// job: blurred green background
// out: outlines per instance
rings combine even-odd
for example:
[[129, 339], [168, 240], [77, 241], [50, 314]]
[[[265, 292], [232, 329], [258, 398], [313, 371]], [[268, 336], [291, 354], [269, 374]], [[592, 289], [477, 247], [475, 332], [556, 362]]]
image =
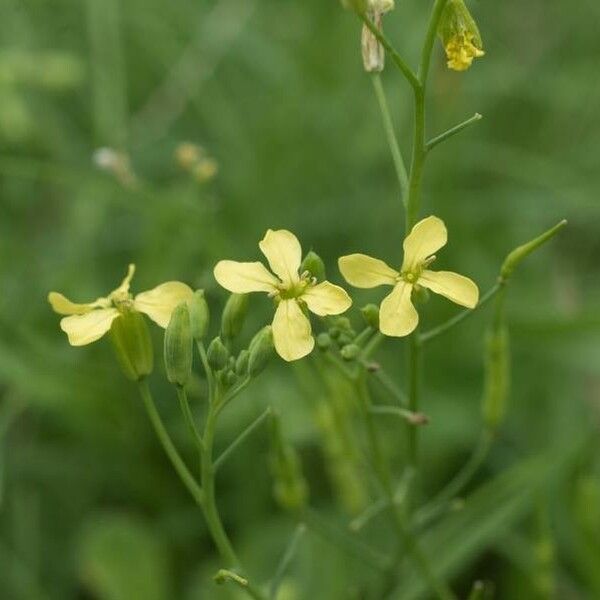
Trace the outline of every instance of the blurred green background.
[[[225, 296], [212, 279], [211, 268], [219, 258], [258, 259], [257, 242], [268, 227], [290, 229], [325, 258], [331, 281], [342, 282], [334, 262], [339, 255], [359, 251], [399, 262], [403, 224], [395, 180], [372, 87], [360, 64], [358, 23], [333, 0], [3, 0], [0, 13], [0, 598], [11, 600], [63, 599], [134, 600], [238, 598], [233, 591], [214, 587], [211, 578], [219, 565], [201, 516], [166, 461], [148, 425], [134, 387], [121, 376], [106, 340], [82, 349], [70, 348], [45, 298], [51, 289], [85, 302], [116, 287], [130, 261], [137, 263], [136, 292], [174, 278], [205, 288], [215, 315]], [[488, 53], [465, 75], [448, 71], [436, 43], [429, 99], [429, 133], [433, 136], [478, 111], [485, 119], [436, 150], [427, 164], [423, 216], [434, 213], [447, 222], [451, 240], [438, 262], [473, 277], [483, 290], [492, 286], [505, 253], [566, 217], [569, 227], [521, 267], [510, 285], [508, 303], [513, 362], [510, 414], [463, 510], [437, 525], [425, 540], [429, 552], [463, 598], [475, 577], [492, 580], [500, 599], [600, 598], [600, 469], [598, 431], [600, 420], [600, 225], [599, 104], [600, 10], [595, 2], [487, 1], [471, 2]], [[463, 463], [480, 433], [483, 333], [491, 313], [486, 309], [428, 347], [423, 405], [432, 422], [423, 434], [424, 494], [437, 492]], [[217, 436], [221, 448], [269, 403], [281, 411], [285, 433], [299, 451], [315, 508], [342, 527], [357, 507], [335, 481], [340, 472], [322, 421], [309, 363], [290, 368], [278, 361], [226, 414]], [[227, 528], [254, 572], [268, 579], [295, 524], [272, 500], [266, 435], [259, 432], [219, 475], [218, 496]], [[374, 573], [309, 530], [290, 571], [279, 600], [357, 598]], [[386, 29], [404, 55], [415, 64], [430, 2], [402, 0], [386, 20]], [[408, 151], [411, 111], [409, 89], [390, 63], [383, 76], [403, 148]], [[217, 176], [203, 183], [178, 167], [173, 152], [183, 140], [202, 145], [220, 167]], [[160, 409], [188, 461], [194, 458], [172, 389], [164, 384], [160, 366], [152, 381]], [[130, 153], [130, 173], [100, 168], [93, 157], [102, 146]], [[379, 357], [402, 386], [403, 342], [386, 342]], [[452, 304], [435, 297], [422, 314], [430, 327], [457, 312]], [[270, 308], [265, 297], [255, 297], [246, 337], [268, 321]], [[390, 450], [400, 462], [403, 430], [390, 424], [384, 432]], [[406, 577], [398, 598], [427, 598], [413, 574]], [[363, 531], [364, 540], [386, 548], [385, 520]], [[343, 406], [344, 390], [335, 382], [327, 393]], [[355, 295], [358, 303], [381, 299], [375, 290]]]

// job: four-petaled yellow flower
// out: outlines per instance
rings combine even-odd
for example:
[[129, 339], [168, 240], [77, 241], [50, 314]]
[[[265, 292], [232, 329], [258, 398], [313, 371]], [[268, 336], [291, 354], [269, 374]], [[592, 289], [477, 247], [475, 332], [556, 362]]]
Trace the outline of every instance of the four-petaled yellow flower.
[[474, 34], [468, 32], [464, 32], [455, 35], [446, 43], [445, 48], [447, 59], [447, 67], [456, 71], [465, 71], [471, 66], [474, 58], [479, 58], [485, 55], [484, 51], [476, 45], [477, 42]]
[[469, 308], [474, 308], [478, 304], [479, 294], [477, 285], [468, 278], [452, 272], [441, 271], [436, 273], [427, 268], [435, 259], [434, 253], [447, 243], [447, 231], [443, 221], [433, 215], [418, 222], [404, 241], [404, 259], [400, 271], [395, 270], [382, 261], [362, 254], [353, 254], [339, 258], [339, 267], [344, 277], [351, 285], [361, 288], [371, 288], [383, 285], [393, 285], [393, 291], [382, 301], [380, 309], [380, 330], [384, 335], [401, 337], [408, 335], [417, 327], [419, 318], [411, 299], [413, 289], [420, 286], [442, 295], [456, 303]]
[[162, 328], [166, 328], [175, 306], [192, 298], [193, 292], [185, 283], [174, 281], [164, 283], [151, 290], [139, 294], [133, 297], [129, 290], [131, 280], [135, 271], [135, 265], [130, 264], [126, 276], [120, 285], [106, 297], [101, 297], [90, 303], [81, 304], [72, 302], [58, 292], [49, 292], [48, 299], [55, 312], [65, 316], [60, 323], [61, 328], [68, 336], [69, 343], [74, 346], [82, 346], [96, 341], [109, 331], [114, 320], [127, 311], [143, 312]]
[[343, 289], [326, 281], [318, 283], [307, 273], [299, 273], [302, 257], [301, 245], [295, 235], [286, 230], [268, 230], [259, 244], [260, 249], [265, 256], [274, 275], [261, 262], [239, 262], [227, 260], [220, 261], [214, 268], [214, 276], [219, 284], [232, 293], [243, 294], [253, 292], [265, 292], [275, 299], [277, 306], [272, 326], [275, 349], [284, 360], [289, 361], [300, 359], [311, 352], [315, 343], [311, 331], [311, 324], [305, 313], [305, 308], [320, 316], [335, 315], [345, 312], [351, 306], [351, 299]]

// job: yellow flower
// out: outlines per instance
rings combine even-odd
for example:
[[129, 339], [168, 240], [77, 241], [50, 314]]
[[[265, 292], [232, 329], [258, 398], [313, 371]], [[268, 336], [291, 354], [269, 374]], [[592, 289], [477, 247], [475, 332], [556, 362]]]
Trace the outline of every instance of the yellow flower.
[[172, 312], [177, 305], [190, 299], [194, 293], [186, 284], [175, 281], [164, 283], [151, 290], [139, 294], [133, 297], [129, 290], [136, 266], [130, 263], [126, 276], [120, 285], [106, 297], [101, 297], [90, 303], [74, 303], [58, 292], [49, 292], [48, 299], [54, 311], [65, 316], [60, 323], [61, 328], [68, 336], [69, 343], [74, 346], [82, 346], [100, 339], [111, 327], [114, 320], [127, 311], [143, 312], [164, 329], [168, 325]]
[[468, 70], [474, 59], [484, 56], [482, 39], [478, 27], [463, 0], [448, 0], [441, 17], [438, 29], [438, 33], [442, 41], [448, 60], [447, 64], [448, 68], [458, 71]]
[[382, 261], [362, 254], [353, 254], [339, 258], [339, 267], [344, 277], [350, 284], [360, 288], [371, 288], [383, 285], [393, 285], [393, 290], [383, 301], [380, 308], [380, 331], [386, 335], [399, 337], [409, 335], [418, 325], [419, 316], [411, 300], [411, 295], [414, 288], [420, 286], [442, 295], [456, 303], [469, 308], [474, 308], [478, 304], [479, 294], [477, 285], [470, 279], [452, 272], [443, 271], [435, 272], [427, 269], [436, 257], [432, 255], [447, 243], [447, 230], [442, 220], [434, 216], [430, 216], [417, 223], [404, 241], [404, 259], [400, 271], [395, 270]]
[[259, 244], [260, 249], [265, 256], [273, 274], [261, 262], [239, 262], [227, 260], [220, 261], [214, 268], [214, 276], [219, 284], [232, 293], [243, 294], [253, 292], [265, 292], [275, 299], [277, 307], [272, 325], [274, 346], [277, 352], [284, 360], [289, 361], [300, 359], [311, 352], [315, 343], [311, 331], [311, 324], [305, 313], [305, 308], [320, 316], [335, 315], [345, 312], [351, 306], [351, 299], [343, 289], [326, 281], [319, 283], [307, 273], [299, 274], [302, 254], [300, 243], [294, 234], [286, 230], [268, 230]]
[[445, 49], [448, 60], [447, 64], [448, 68], [458, 71], [463, 71], [468, 69], [471, 65], [474, 58], [478, 58], [484, 56], [485, 52], [474, 44], [474, 35], [467, 32], [453, 36], [445, 45]]

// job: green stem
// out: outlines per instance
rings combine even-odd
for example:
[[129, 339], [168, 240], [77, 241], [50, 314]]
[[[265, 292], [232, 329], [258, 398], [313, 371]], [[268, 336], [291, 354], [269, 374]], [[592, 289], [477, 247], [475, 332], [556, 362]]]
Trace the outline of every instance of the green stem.
[[413, 89], [416, 89], [420, 87], [419, 80], [412, 70], [404, 60], [394, 48], [387, 38], [377, 26], [365, 13], [358, 15], [364, 24], [384, 48], [393, 61], [398, 67]]
[[406, 234], [408, 234], [417, 221], [420, 207], [421, 187], [425, 161], [427, 153], [425, 147], [425, 91], [423, 87], [419, 87], [414, 90], [414, 112], [413, 147], [410, 172], [408, 194], [406, 205], [406, 213], [405, 226]]
[[386, 389], [392, 397], [394, 397], [401, 406], [406, 408], [408, 405], [408, 398], [404, 391], [399, 388], [381, 366], [377, 364], [373, 368], [367, 361], [361, 361], [361, 363], [373, 377], [375, 379], [380, 383], [382, 387]]
[[165, 452], [182, 481], [196, 501], [199, 505], [203, 505], [204, 497], [203, 491], [194, 478], [180, 456], [169, 435], [156, 408], [151, 392], [146, 381], [142, 380], [138, 382], [139, 391], [156, 434]]
[[201, 436], [195, 424], [194, 418], [190, 408], [186, 391], [184, 387], [177, 385], [176, 389], [180, 406], [182, 412], [191, 435], [200, 451], [201, 451], [203, 444]]
[[401, 198], [403, 203], [407, 203], [408, 179], [407, 172], [395, 132], [393, 122], [390, 113], [389, 108], [380, 76], [377, 72], [372, 75], [372, 82], [381, 112], [384, 129], [387, 139], [401, 192]]
[[204, 430], [201, 460], [202, 466], [202, 487], [204, 491], [204, 497], [202, 505], [209, 530], [221, 556], [226, 562], [228, 567], [238, 567], [240, 563], [224, 528], [216, 505], [215, 492], [215, 468], [213, 462], [213, 452], [214, 438], [218, 408], [217, 398], [211, 398], [211, 402], [209, 407]]
[[416, 565], [420, 570], [425, 580], [431, 589], [440, 600], [454, 600], [454, 595], [444, 582], [438, 580], [426, 556], [421, 549], [415, 536], [405, 527], [403, 514], [399, 506], [394, 502], [394, 495], [393, 484], [390, 470], [381, 448], [370, 409], [371, 404], [365, 378], [362, 375], [357, 383], [360, 394], [362, 412], [367, 430], [367, 436], [374, 469], [377, 475], [385, 495], [399, 542], [406, 550]]
[[441, 335], [460, 323], [473, 314], [479, 309], [486, 305], [501, 289], [505, 284], [501, 282], [498, 282], [482, 296], [475, 308], [462, 311], [458, 314], [440, 325], [427, 331], [419, 336], [420, 343], [423, 344]]
[[472, 117], [464, 121], [432, 139], [426, 143], [426, 151], [428, 152], [441, 143], [452, 137], [468, 127], [482, 119], [482, 114], [476, 113]]
[[[419, 395], [420, 391], [420, 365], [421, 359], [420, 344], [417, 330], [409, 338], [408, 370], [409, 388], [409, 398], [408, 409], [414, 413], [418, 413], [420, 401]], [[418, 429], [413, 426], [409, 426], [408, 431], [408, 462], [410, 467], [416, 472], [418, 464], [418, 458], [419, 434]]]
[[425, 88], [427, 83], [427, 79], [429, 71], [433, 46], [436, 37], [440, 19], [448, 0], [435, 0], [432, 10], [424, 43], [421, 54], [421, 58], [418, 73], [418, 78], [421, 85]]

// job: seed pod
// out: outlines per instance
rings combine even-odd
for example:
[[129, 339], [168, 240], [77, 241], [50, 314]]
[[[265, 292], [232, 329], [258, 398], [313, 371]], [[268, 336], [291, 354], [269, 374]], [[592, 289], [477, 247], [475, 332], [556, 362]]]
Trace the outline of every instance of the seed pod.
[[189, 315], [192, 335], [194, 339], [198, 341], [204, 338], [207, 331], [210, 319], [210, 314], [208, 305], [205, 298], [203, 290], [197, 290], [189, 301]]
[[231, 294], [226, 304], [222, 314], [221, 329], [221, 334], [224, 340], [234, 340], [239, 334], [243, 326], [247, 312], [248, 302], [248, 295], [244, 294]]
[[187, 304], [183, 303], [176, 307], [172, 314], [169, 324], [165, 332], [164, 341], [164, 356], [167, 378], [170, 383], [183, 387], [187, 384], [191, 376], [192, 371], [193, 351], [193, 343], [190, 320], [190, 316]]
[[139, 381], [151, 373], [153, 369], [153, 346], [146, 321], [142, 314], [135, 311], [129, 311], [122, 314], [113, 321], [110, 331], [110, 337], [119, 363], [126, 377], [133, 381]]
[[225, 368], [228, 364], [229, 352], [219, 337], [215, 337], [210, 343], [207, 352], [207, 359], [210, 366], [214, 371], [219, 371]]
[[379, 328], [379, 307], [374, 304], [368, 304], [360, 309], [363, 317], [367, 325], [378, 331]]
[[305, 257], [301, 264], [300, 271], [302, 273], [308, 272], [310, 276], [315, 278], [319, 281], [323, 281], [326, 277], [325, 266], [323, 261], [318, 254], [313, 251], [309, 251]]
[[510, 385], [510, 363], [509, 336], [506, 327], [502, 324], [498, 324], [486, 335], [485, 384], [482, 409], [485, 424], [494, 431], [503, 421], [505, 414]]
[[286, 441], [282, 434], [279, 416], [275, 412], [270, 419], [270, 433], [271, 449], [269, 462], [273, 479], [273, 491], [275, 499], [283, 509], [296, 511], [305, 506], [308, 496], [308, 487], [302, 471], [300, 459], [293, 446]]
[[266, 326], [254, 336], [249, 346], [248, 375], [251, 377], [255, 377], [262, 372], [273, 355], [274, 348], [272, 330], [271, 326]]

